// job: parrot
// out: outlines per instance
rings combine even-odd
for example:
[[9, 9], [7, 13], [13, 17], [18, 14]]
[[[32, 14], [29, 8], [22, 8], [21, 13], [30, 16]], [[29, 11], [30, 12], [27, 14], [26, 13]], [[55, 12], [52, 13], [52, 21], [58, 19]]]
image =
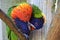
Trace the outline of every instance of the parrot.
[[29, 37], [29, 33], [30, 33], [28, 26], [28, 23], [31, 17], [32, 13], [32, 6], [30, 4], [24, 3], [22, 3], [20, 4], [12, 10], [11, 15], [11, 16], [18, 28], [19, 29], [23, 32], [22, 33], [27, 37], [25, 38]]
[[[8, 12], [8, 16], [12, 18], [14, 22], [18, 29], [22, 30], [21, 31], [24, 35], [24, 37], [25, 35], [27, 39], [29, 36], [30, 30], [29, 32], [28, 23], [29, 19], [30, 20], [32, 13], [32, 8], [30, 4], [26, 3], [21, 3], [17, 5], [10, 8], [9, 8]], [[14, 35], [10, 37], [11, 40], [17, 40], [18, 39], [16, 35], [14, 33], [13, 31], [12, 33], [11, 30], [8, 31], [9, 35], [7, 36]], [[9, 29], [8, 26], [7, 29]], [[9, 33], [11, 32], [11, 34]], [[14, 38], [15, 38], [16, 39], [14, 39]]]
[[[7, 15], [12, 18], [16, 26], [20, 31], [21, 29], [21, 31], [28, 40], [29, 40], [29, 36], [31, 31], [37, 30], [43, 27], [44, 23], [45, 23], [46, 17], [42, 11], [35, 5], [27, 3], [23, 2], [25, 3], [21, 3], [17, 5], [10, 7], [8, 11]], [[11, 40], [18, 40], [18, 37], [15, 33], [14, 35], [14, 31], [13, 33], [7, 26], [8, 34], [8, 38]]]

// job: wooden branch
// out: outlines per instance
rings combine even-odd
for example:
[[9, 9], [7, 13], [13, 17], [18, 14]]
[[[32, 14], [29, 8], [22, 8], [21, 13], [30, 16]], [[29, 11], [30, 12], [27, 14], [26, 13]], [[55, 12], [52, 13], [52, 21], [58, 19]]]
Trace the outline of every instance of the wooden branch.
[[56, 14], [53, 18], [54, 18], [52, 24], [51, 23], [51, 28], [48, 33], [47, 40], [60, 40], [60, 14]]
[[18, 30], [15, 25], [13, 21], [12, 22], [11, 18], [9, 18], [1, 9], [0, 12], [0, 17], [9, 27], [20, 39], [21, 40], [27, 40], [24, 35], [23, 35], [21, 31], [18, 31]]

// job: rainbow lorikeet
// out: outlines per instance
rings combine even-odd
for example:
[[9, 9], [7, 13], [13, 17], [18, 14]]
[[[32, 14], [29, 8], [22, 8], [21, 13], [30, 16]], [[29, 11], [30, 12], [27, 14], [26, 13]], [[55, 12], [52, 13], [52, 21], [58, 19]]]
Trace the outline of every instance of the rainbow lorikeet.
[[[30, 4], [26, 3], [21, 3], [18, 5], [14, 6], [10, 8], [9, 8], [8, 12], [8, 16], [12, 18], [16, 25], [18, 29], [20, 29], [23, 34], [27, 37], [29, 36], [29, 31], [30, 33], [28, 26], [28, 21], [30, 20], [32, 12], [32, 8]], [[14, 32], [12, 32], [7, 26], [7, 30], [9, 30], [8, 33], [8, 37], [10, 36], [12, 37], [8, 38], [12, 40], [17, 40], [18, 39], [16, 35], [15, 36]], [[11, 36], [12, 34], [14, 36]], [[27, 34], [27, 35], [26, 36], [26, 34]]]
[[[44, 19], [44, 15], [43, 15], [41, 10], [35, 5], [31, 5], [27, 3], [21, 3], [21, 4], [11, 7], [8, 11], [8, 15], [12, 18], [16, 25], [18, 29], [22, 30], [21, 31], [24, 35], [25, 36], [27, 37], [25, 38], [29, 38], [29, 34], [30, 32], [35, 30], [38, 29], [42, 28], [44, 23], [45, 17]], [[13, 32], [8, 28], [6, 29], [9, 29], [8, 33], [9, 35], [7, 36], [9, 36], [11, 31], [11, 34], [10, 39], [12, 40], [17, 40], [18, 39], [17, 35], [13, 34], [15, 33]], [[13, 36], [12, 37], [12, 35], [13, 35]], [[15, 38], [16, 38], [17, 39], [15, 39]]]
[[[28, 23], [31, 17], [32, 13], [32, 6], [30, 4], [24, 3], [22, 3], [20, 4], [12, 10], [11, 15], [11, 16], [18, 28], [19, 29], [21, 30], [26, 37], [28, 37], [30, 32], [28, 27]], [[26, 34], [27, 34], [27, 35], [26, 36]]]

